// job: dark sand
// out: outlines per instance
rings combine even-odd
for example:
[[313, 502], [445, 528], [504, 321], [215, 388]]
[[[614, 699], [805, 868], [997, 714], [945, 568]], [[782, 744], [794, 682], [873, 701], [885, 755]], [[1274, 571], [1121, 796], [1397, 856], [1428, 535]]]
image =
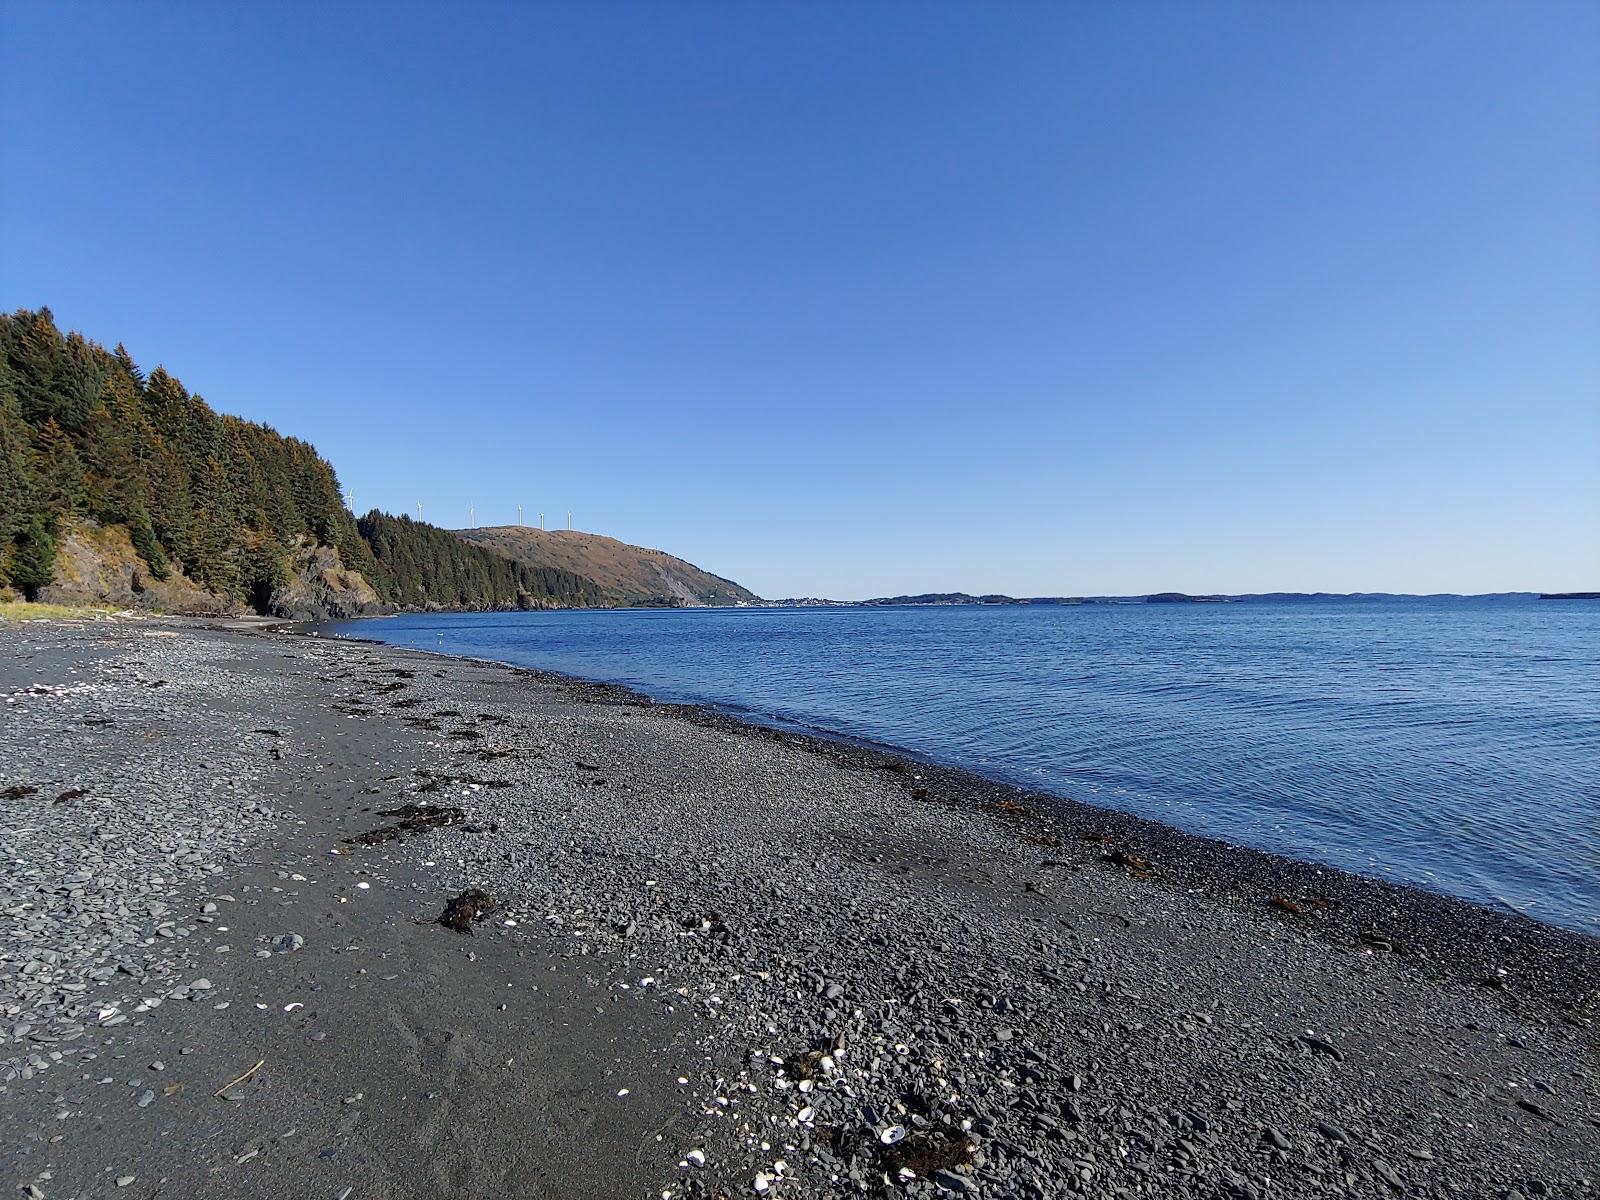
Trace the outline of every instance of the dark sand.
[[[1512, 917], [1227, 846], [875, 752], [751, 727], [593, 684], [372, 646], [171, 621], [0, 626], [0, 988], [0, 1154], [8, 1185], [45, 1196], [289, 1197], [782, 1195], [1197, 1196], [1595, 1196], [1600, 1188], [1599, 943]], [[500, 904], [464, 936], [432, 922], [465, 887], [485, 888]], [[378, 814], [405, 804], [454, 807], [374, 845], [344, 841], [407, 820]]]

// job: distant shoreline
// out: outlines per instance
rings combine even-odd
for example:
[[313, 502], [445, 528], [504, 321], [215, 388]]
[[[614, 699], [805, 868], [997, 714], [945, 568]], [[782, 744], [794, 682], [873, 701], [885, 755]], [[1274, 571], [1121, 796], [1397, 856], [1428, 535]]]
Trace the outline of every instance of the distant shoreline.
[[1508, 601], [1558, 598], [1600, 598], [1600, 593], [1544, 593], [1519, 591], [1513, 592], [1480, 593], [1282, 592], [1231, 594], [1196, 594], [1169, 592], [1131, 595], [1059, 596], [1016, 597], [1004, 594], [932, 593], [854, 600], [802, 597], [763, 601], [757, 606], [778, 608], [851, 607], [1055, 606], [1059, 607], [1209, 604], [1414, 602], [1456, 600], [1463, 601]]

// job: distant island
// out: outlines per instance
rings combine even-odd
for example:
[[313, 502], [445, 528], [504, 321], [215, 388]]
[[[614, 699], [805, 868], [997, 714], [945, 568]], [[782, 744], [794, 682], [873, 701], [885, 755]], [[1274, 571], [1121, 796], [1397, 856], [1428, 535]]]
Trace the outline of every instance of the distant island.
[[811, 597], [758, 601], [764, 607], [850, 607], [975, 606], [1077, 606], [1100, 605], [1278, 603], [1293, 602], [1313, 603], [1379, 601], [1421, 601], [1447, 599], [1499, 600], [1600, 598], [1600, 593], [1539, 594], [1532, 592], [1514, 592], [1471, 594], [1438, 593], [1424, 594], [1385, 593], [1308, 593], [1280, 592], [1224, 595], [1171, 592], [1114, 596], [1071, 596], [1014, 597], [1002, 594], [975, 595], [961, 592], [948, 592], [882, 597], [856, 601], [833, 600]]
[[1586, 592], [1544, 593], [1538, 597], [1542, 600], [1600, 600], [1600, 591], [1590, 591]]

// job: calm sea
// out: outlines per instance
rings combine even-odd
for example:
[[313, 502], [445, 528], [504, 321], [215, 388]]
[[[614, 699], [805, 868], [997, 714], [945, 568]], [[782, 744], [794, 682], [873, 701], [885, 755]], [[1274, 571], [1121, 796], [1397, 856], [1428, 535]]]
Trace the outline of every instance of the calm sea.
[[1548, 922], [1600, 935], [1600, 602], [1430, 600], [1212, 605], [965, 608], [693, 610], [417, 615], [347, 624], [342, 632], [630, 685], [659, 698], [708, 703], [753, 720], [806, 727], [905, 748], [920, 756], [1225, 839], [1514, 910]]

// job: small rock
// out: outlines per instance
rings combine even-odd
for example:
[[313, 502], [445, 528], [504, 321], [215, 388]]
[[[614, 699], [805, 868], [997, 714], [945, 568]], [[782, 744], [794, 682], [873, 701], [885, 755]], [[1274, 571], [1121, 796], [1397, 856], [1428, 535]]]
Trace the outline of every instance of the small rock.
[[1388, 1162], [1381, 1158], [1373, 1158], [1372, 1165], [1374, 1172], [1391, 1188], [1397, 1190], [1403, 1190], [1404, 1186], [1403, 1180]]

